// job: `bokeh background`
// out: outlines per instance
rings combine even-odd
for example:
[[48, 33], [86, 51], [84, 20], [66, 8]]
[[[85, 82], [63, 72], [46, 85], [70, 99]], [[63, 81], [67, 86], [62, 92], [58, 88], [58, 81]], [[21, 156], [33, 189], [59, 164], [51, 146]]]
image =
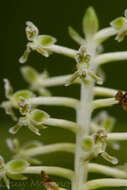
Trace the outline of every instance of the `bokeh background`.
[[[20, 73], [20, 69], [22, 65], [19, 64], [18, 60], [24, 51], [26, 42], [27, 42], [24, 29], [25, 29], [25, 22], [29, 20], [34, 22], [38, 27], [41, 34], [48, 34], [57, 38], [59, 44], [73, 48], [78, 48], [77, 44], [71, 40], [68, 34], [68, 26], [71, 25], [83, 36], [81, 22], [86, 8], [91, 5], [96, 9], [100, 23], [100, 28], [108, 26], [111, 20], [119, 16], [123, 15], [124, 10], [127, 8], [127, 1], [123, 0], [119, 1], [113, 0], [108, 1], [104, 0], [60, 0], [24, 0], [20, 1], [14, 0], [7, 0], [5, 1], [1, 1], [0, 8], [0, 86], [0, 102], [4, 100], [3, 78], [8, 78], [11, 82], [15, 90], [27, 88], [27, 84], [23, 79]], [[39, 71], [43, 71], [45, 68], [49, 72], [51, 76], [72, 73], [74, 69], [75, 62], [71, 59], [63, 56], [54, 54], [49, 58], [47, 59], [36, 53], [32, 53], [29, 58], [28, 62], [25, 64], [34, 66]], [[21, 142], [21, 144], [26, 141], [33, 139], [37, 139], [43, 141], [44, 144], [59, 142], [59, 141], [66, 142], [74, 142], [75, 138], [74, 135], [66, 131], [53, 128], [49, 128], [42, 132], [42, 137], [37, 137], [26, 129], [21, 129], [16, 136]], [[106, 79], [104, 86], [127, 90], [127, 61], [111, 63], [103, 66], [104, 71], [106, 74]], [[13, 137], [8, 132], [9, 127], [14, 124], [10, 118], [5, 115], [4, 111], [0, 108], [0, 154], [5, 155], [5, 160], [10, 160], [11, 154], [6, 145], [5, 140], [9, 137]], [[61, 153], [53, 154], [39, 157], [43, 160], [43, 165], [51, 165], [64, 166], [69, 168], [73, 168], [73, 156], [69, 154]], [[127, 113], [122, 110], [120, 106], [116, 106], [112, 108], [107, 108], [107, 111], [112, 115], [118, 119], [114, 131], [127, 131]], [[14, 189], [30, 190], [34, 189], [38, 190], [42, 188], [40, 184], [40, 178], [37, 176], [30, 176], [29, 180], [24, 183], [19, 183], [11, 182], [11, 189], [16, 190]], [[71, 109], [48, 107], [43, 107], [52, 117], [65, 118], [72, 120], [75, 120], [75, 114]], [[51, 91], [53, 95], [67, 96], [79, 98], [79, 87], [75, 85], [67, 88], [63, 87], [52, 88]], [[104, 52], [113, 51], [127, 50], [127, 40], [121, 43], [118, 43], [112, 38], [104, 43]], [[127, 143], [122, 141], [120, 151], [115, 151], [109, 148], [109, 152], [116, 155], [120, 161], [120, 164], [125, 163], [127, 159], [126, 149]], [[63, 186], [70, 187], [69, 182], [58, 178], [54, 178]], [[5, 186], [1, 182], [0, 189], [6, 190]], [[90, 175], [89, 178], [99, 177], [99, 175]], [[95, 161], [108, 164], [101, 159]]]

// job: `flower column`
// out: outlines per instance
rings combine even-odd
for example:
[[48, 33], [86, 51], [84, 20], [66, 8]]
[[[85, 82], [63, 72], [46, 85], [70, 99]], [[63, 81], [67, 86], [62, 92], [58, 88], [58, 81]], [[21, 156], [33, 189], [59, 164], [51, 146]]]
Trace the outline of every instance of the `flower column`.
[[77, 135], [76, 142], [75, 162], [75, 174], [73, 182], [72, 187], [73, 190], [83, 190], [84, 188], [84, 184], [87, 179], [88, 169], [88, 162], [84, 162], [82, 158], [84, 153], [84, 151], [81, 146], [84, 136], [87, 136], [89, 133], [89, 129], [91, 118], [91, 114], [92, 110], [91, 103], [93, 99], [93, 96], [94, 82], [93, 78], [98, 81], [100, 79], [94, 74], [95, 72], [95, 66], [94, 62], [96, 50], [93, 34], [97, 31], [98, 27], [98, 23], [94, 10], [90, 7], [85, 14], [83, 24], [84, 24], [86, 39], [87, 39], [86, 43], [86, 47], [88, 55], [90, 55], [89, 66], [88, 68], [85, 72], [85, 79], [81, 78], [82, 79], [81, 88], [80, 108], [77, 111], [77, 121], [80, 127], [80, 128]]

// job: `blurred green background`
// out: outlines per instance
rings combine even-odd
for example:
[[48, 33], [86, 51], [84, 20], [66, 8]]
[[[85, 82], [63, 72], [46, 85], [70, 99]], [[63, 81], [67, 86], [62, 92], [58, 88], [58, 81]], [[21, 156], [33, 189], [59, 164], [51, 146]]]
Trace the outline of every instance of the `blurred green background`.
[[[71, 40], [68, 34], [68, 27], [69, 25], [73, 26], [76, 30], [82, 34], [81, 22], [86, 8], [91, 5], [96, 9], [100, 23], [100, 28], [108, 26], [111, 20], [119, 16], [123, 15], [124, 10], [127, 8], [127, 1], [125, 0], [118, 1], [114, 0], [109, 1], [95, 0], [41, 0], [24, 0], [20, 1], [14, 0], [8, 0], [4, 1], [1, 1], [0, 12], [0, 21], [1, 26], [0, 35], [0, 102], [4, 100], [3, 78], [9, 78], [15, 90], [25, 88], [27, 88], [27, 84], [23, 79], [20, 73], [20, 67], [23, 66], [18, 63], [19, 56], [21, 56], [25, 48], [26, 41], [25, 30], [25, 22], [29, 20], [34, 22], [38, 27], [41, 34], [48, 34], [57, 38], [59, 44], [73, 48], [78, 48], [78, 45]], [[59, 55], [54, 54], [47, 59], [36, 53], [32, 53], [29, 58], [27, 64], [34, 66], [39, 71], [47, 69], [51, 76], [65, 74], [73, 72], [75, 63], [72, 59]], [[117, 62], [104, 65], [103, 68], [106, 74], [106, 80], [103, 86], [126, 90], [127, 88], [126, 81], [127, 83], [127, 64], [125, 60], [124, 62]], [[16, 136], [20, 139], [21, 143], [33, 139], [43, 140], [44, 144], [57, 142], [61, 141], [66, 142], [71, 142], [75, 141], [75, 137], [70, 133], [66, 131], [53, 128], [49, 128], [42, 132], [42, 136], [38, 138], [26, 129], [20, 131]], [[0, 109], [0, 125], [1, 129], [0, 136], [0, 154], [4, 155], [7, 161], [11, 155], [11, 154], [7, 148], [5, 141], [6, 137], [12, 137], [8, 132], [9, 127], [13, 125], [12, 119], [5, 115], [4, 111]], [[69, 154], [60, 153], [50, 155], [40, 156], [43, 160], [43, 165], [53, 165], [64, 166], [69, 168], [73, 168], [73, 156]], [[126, 131], [126, 127], [127, 113], [122, 110], [119, 105], [114, 107], [107, 109], [109, 113], [117, 118], [116, 131]], [[75, 114], [71, 109], [48, 107], [43, 107], [52, 117], [65, 118], [72, 120], [75, 120]], [[30, 176], [30, 180], [24, 183], [16, 183], [12, 182], [12, 189], [33, 190], [42, 189], [38, 176], [35, 176], [33, 182]], [[52, 88], [51, 91], [53, 95], [72, 96], [78, 98], [79, 96], [79, 86], [71, 86], [67, 88], [63, 87]], [[118, 43], [112, 38], [104, 43], [104, 52], [113, 51], [127, 50], [127, 41], [120, 43]], [[126, 162], [127, 157], [126, 150], [127, 145], [124, 141], [121, 145], [120, 151], [114, 151], [111, 149], [108, 150], [113, 154], [114, 153], [120, 160], [120, 164]], [[69, 182], [55, 178], [62, 186], [66, 186], [69, 188]], [[0, 189], [7, 189], [1, 184]], [[92, 175], [89, 177], [91, 178], [96, 177]], [[102, 159], [98, 161], [104, 163]], [[99, 174], [95, 176], [99, 177]]]

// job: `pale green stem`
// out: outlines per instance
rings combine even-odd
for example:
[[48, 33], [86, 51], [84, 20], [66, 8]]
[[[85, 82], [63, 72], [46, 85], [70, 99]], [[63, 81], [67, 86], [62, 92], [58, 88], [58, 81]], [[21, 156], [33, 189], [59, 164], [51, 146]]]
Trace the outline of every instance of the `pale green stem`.
[[118, 91], [119, 90], [109, 89], [111, 88], [99, 87], [95, 87], [94, 90], [94, 95], [97, 96], [111, 97], [114, 97]]
[[[72, 77], [71, 73], [70, 75], [66, 75], [62, 76], [53, 77], [46, 79], [41, 80], [43, 79], [40, 79], [38, 82], [38, 84], [43, 87], [50, 87], [62, 85], [65, 85], [68, 80]], [[76, 83], [80, 83], [80, 80], [76, 80], [75, 79], [74, 84]]]
[[105, 28], [101, 30], [95, 34], [95, 40], [97, 44], [104, 42], [104, 41], [113, 36], [117, 34], [117, 30], [115, 30], [115, 29], [111, 27], [106, 27], [108, 28]]
[[27, 167], [23, 172], [25, 174], [40, 174], [42, 170], [43, 171], [44, 171], [49, 175], [59, 176], [67, 179], [72, 180], [73, 176], [73, 172], [72, 170], [59, 167], [51, 166], [35, 166], [37, 167], [33, 166], [29, 166], [31, 167]]
[[69, 57], [74, 58], [77, 52], [77, 50], [75, 50], [65, 47], [57, 45], [53, 45], [45, 47], [42, 49], [48, 50], [55, 53], [60, 54], [62, 54]]
[[[81, 159], [83, 152], [84, 152], [81, 147], [81, 141], [84, 136], [84, 135], [88, 135], [89, 131], [90, 122], [92, 110], [91, 102], [93, 99], [93, 92], [94, 82], [95, 81], [91, 80], [89, 85], [84, 85], [83, 81], [81, 84], [80, 106], [78, 110], [77, 108], [77, 122], [80, 126], [80, 127], [77, 134], [76, 141], [75, 161], [75, 174], [72, 185], [72, 190], [83, 190], [83, 185], [86, 180], [87, 180], [88, 170], [88, 162], [86, 162], [84, 163]], [[95, 46], [94, 41], [92, 38], [88, 40], [87, 45], [87, 49], [90, 55], [91, 55], [90, 66], [90, 70], [91, 70], [95, 71], [94, 64], [95, 50]]]
[[103, 175], [111, 176], [117, 178], [127, 178], [127, 172], [123, 171], [119, 169], [107, 166], [94, 163], [90, 163], [89, 162], [88, 167], [89, 172], [98, 173], [105, 174]]
[[96, 189], [106, 187], [127, 187], [127, 180], [123, 179], [119, 179], [105, 178], [106, 179], [101, 179], [91, 180], [87, 182], [84, 186], [84, 190], [87, 188], [88, 188], [88, 190]]
[[[71, 180], [74, 174], [72, 170], [68, 169], [65, 169], [60, 167], [40, 166], [29, 166], [31, 167], [26, 168], [24, 172], [22, 173], [35, 174], [40, 174], [42, 170], [46, 172], [47, 174], [51, 175], [55, 175], [67, 178]], [[120, 178], [127, 178], [127, 174], [126, 172], [116, 168], [112, 168], [112, 167], [102, 165], [93, 163], [89, 163], [88, 166], [88, 168], [89, 172], [96, 173], [100, 173], [105, 175], [109, 175], [113, 177]], [[67, 174], [64, 173], [68, 172], [67, 173]], [[69, 175], [69, 176], [66, 175], [70, 174]]]
[[49, 118], [44, 121], [44, 125], [53, 126], [63, 128], [71, 131], [75, 133], [77, 132], [75, 131], [77, 131], [79, 127], [77, 123], [70, 121], [61, 119]]
[[114, 98], [107, 98], [105, 99], [99, 99], [95, 100], [92, 102], [92, 106], [93, 110], [96, 109], [104, 107], [114, 106], [112, 105], [118, 104], [118, 101]]
[[124, 52], [116, 52], [110, 53], [106, 53], [96, 56], [95, 61], [95, 62], [97, 66], [103, 64], [110, 62], [119, 61], [127, 60], [127, 51], [122, 51]]
[[43, 145], [39, 147], [30, 149], [31, 150], [23, 151], [23, 153], [27, 156], [33, 156], [45, 154], [49, 154], [53, 152], [64, 152], [62, 151], [72, 153], [76, 152], [75, 151], [75, 144], [71, 143], [56, 143], [58, 144], [44, 145]]
[[40, 105], [55, 106], [61, 106], [70, 107], [75, 109], [78, 108], [79, 104], [80, 104], [79, 100], [73, 98], [59, 97], [34, 97], [36, 98], [31, 98], [28, 100], [28, 104], [29, 103], [32, 105]]
[[122, 141], [127, 140], [127, 133], [125, 132], [121, 133], [123, 132], [120, 133], [116, 132], [112, 133], [108, 133], [107, 138], [107, 140], [112, 141]]

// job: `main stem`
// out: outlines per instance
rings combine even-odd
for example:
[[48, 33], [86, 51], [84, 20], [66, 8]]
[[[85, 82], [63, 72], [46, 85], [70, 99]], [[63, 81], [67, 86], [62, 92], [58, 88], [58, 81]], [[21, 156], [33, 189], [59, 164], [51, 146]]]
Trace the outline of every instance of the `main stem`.
[[[91, 80], [89, 85], [84, 85], [83, 81], [81, 84], [81, 94], [80, 103], [80, 107], [77, 111], [77, 121], [80, 126], [80, 128], [77, 134], [76, 140], [76, 144], [75, 161], [75, 174], [72, 185], [72, 190], [84, 190], [84, 184], [87, 180], [88, 168], [88, 162], [84, 162], [82, 159], [83, 152], [84, 152], [81, 147], [81, 141], [83, 137], [89, 134], [89, 129], [91, 118], [91, 114], [92, 110], [91, 103], [93, 99], [94, 82], [95, 81]], [[87, 43], [87, 48], [88, 52], [91, 56], [90, 67], [90, 69], [94, 71], [95, 70], [94, 66], [95, 50], [95, 44], [93, 39], [89, 39]]]

